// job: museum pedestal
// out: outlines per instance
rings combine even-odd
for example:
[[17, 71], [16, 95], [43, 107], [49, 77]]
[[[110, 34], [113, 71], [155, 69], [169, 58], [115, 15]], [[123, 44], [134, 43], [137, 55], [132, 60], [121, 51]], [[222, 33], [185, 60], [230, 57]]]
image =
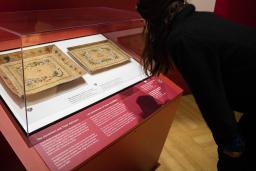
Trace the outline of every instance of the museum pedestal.
[[[99, 171], [107, 170], [116, 171], [137, 171], [145, 171], [154, 170], [158, 165], [158, 160], [166, 138], [169, 131], [177, 109], [182, 91], [174, 84], [163, 76], [162, 79], [172, 90], [173, 95], [171, 100], [157, 109], [157, 110], [150, 114], [141, 122], [136, 125], [131, 129], [120, 135], [115, 140], [105, 147], [101, 149], [95, 154], [91, 156], [86, 160], [77, 165], [74, 170]], [[12, 161], [19, 160], [26, 170], [50, 170], [44, 161], [40, 156], [34, 146], [26, 142], [27, 138], [17, 127], [16, 122], [5, 107], [3, 103], [1, 103], [0, 112], [0, 130], [3, 136], [7, 141], [11, 148], [6, 149], [8, 153], [13, 149], [12, 160], [8, 159], [6, 160]], [[3, 148], [5, 144], [1, 143], [0, 147]], [[0, 155], [5, 155], [3, 152]], [[8, 164], [13, 165], [10, 162]]]

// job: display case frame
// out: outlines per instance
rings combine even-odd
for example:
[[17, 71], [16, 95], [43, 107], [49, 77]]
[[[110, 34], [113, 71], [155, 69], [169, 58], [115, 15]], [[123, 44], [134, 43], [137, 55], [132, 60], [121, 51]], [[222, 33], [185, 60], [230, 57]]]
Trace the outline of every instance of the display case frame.
[[[15, 110], [15, 108], [19, 108], [19, 115], [17, 115], [14, 119], [20, 127], [21, 127], [25, 130], [27, 130], [28, 122], [27, 123], [26, 106], [26, 98], [25, 96], [17, 97], [14, 92], [18, 93], [16, 87], [18, 83], [19, 87], [19, 93], [21, 94], [25, 94], [24, 79], [23, 65], [22, 48], [22, 42], [21, 35], [15, 32], [11, 32], [10, 30], [0, 27], [0, 66], [1, 66], [0, 73], [0, 79], [1, 85], [0, 83], [1, 100], [3, 104], [7, 107], [10, 112], [12, 113], [11, 111]], [[3, 66], [9, 65], [10, 63], [14, 63], [19, 66], [19, 80], [17, 84], [13, 85], [11, 80], [15, 81], [15, 77], [10, 80], [7, 73], [2, 70], [5, 69], [5, 71], [9, 71], [8, 67], [4, 68]], [[14, 55], [6, 55], [5, 51], [7, 51], [11, 53], [17, 53]], [[19, 121], [23, 120], [23, 122]]]

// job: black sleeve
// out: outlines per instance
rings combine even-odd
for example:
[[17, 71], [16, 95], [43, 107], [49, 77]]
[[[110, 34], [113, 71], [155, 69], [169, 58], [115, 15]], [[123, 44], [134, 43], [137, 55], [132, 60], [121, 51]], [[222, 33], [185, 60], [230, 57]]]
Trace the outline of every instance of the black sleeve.
[[214, 45], [207, 44], [206, 41], [196, 39], [192, 37], [187, 36], [182, 38], [178, 41], [176, 41], [175, 46], [171, 47], [173, 54], [175, 63], [189, 86], [202, 113], [205, 120], [212, 132], [216, 142], [219, 145], [227, 144], [236, 133], [236, 122], [234, 114], [232, 110], [226, 97], [225, 91], [222, 80], [221, 67], [220, 61], [218, 57], [217, 53], [214, 49]]

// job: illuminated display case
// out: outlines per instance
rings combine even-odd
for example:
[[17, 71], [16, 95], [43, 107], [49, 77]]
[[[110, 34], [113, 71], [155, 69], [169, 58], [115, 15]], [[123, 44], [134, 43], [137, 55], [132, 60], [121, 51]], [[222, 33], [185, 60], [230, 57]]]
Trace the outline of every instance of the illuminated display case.
[[[109, 170], [113, 171], [154, 170], [159, 165], [158, 160], [182, 94], [182, 90], [171, 81], [162, 75], [158, 77], [146, 77], [139, 62], [144, 45], [142, 32], [144, 24], [142, 20], [134, 10], [137, 0], [120, 1], [116, 0], [72, 0], [52, 1], [48, 0], [40, 1], [21, 1], [2, 1], [0, 8], [0, 115], [0, 140], [2, 134], [10, 146], [9, 150], [0, 142], [0, 147], [4, 150], [2, 163], [8, 168], [12, 166], [21, 167], [17, 170], [79, 170], [96, 171]], [[11, 151], [15, 152], [18, 157], [6, 156]], [[11, 160], [20, 161], [22, 167]]]
[[103, 7], [85, 7], [81, 8], [40, 10], [13, 12], [0, 12], [0, 90], [1, 98], [25, 133], [29, 135], [49, 125], [78, 112], [130, 86], [143, 80], [148, 77], [143, 72], [142, 67], [136, 59], [136, 55], [127, 51], [116, 41], [119, 36], [131, 34], [133, 32], [137, 33], [142, 31], [143, 22], [136, 12]]

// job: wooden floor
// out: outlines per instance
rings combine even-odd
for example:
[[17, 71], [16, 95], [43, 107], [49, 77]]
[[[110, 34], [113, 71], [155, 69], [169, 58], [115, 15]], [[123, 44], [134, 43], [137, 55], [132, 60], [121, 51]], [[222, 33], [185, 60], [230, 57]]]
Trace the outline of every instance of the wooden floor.
[[208, 128], [205, 123], [193, 98], [190, 94], [185, 96], [183, 96], [170, 131], [164, 147], [160, 157], [160, 166], [156, 171], [216, 171], [217, 156], [216, 145]]

